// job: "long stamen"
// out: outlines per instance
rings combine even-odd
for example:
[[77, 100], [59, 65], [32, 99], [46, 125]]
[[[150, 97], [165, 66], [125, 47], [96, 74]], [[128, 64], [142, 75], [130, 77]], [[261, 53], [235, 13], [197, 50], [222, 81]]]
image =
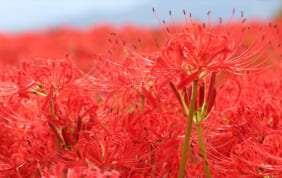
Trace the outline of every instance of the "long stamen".
[[185, 18], [185, 22], [187, 26], [189, 24], [188, 21], [187, 14], [186, 16], [186, 12], [183, 8], [183, 13]]
[[155, 8], [152, 8], [153, 13], [154, 13], [156, 18], [160, 25], [163, 30], [164, 30], [165, 34], [169, 36], [169, 34], [167, 30], [169, 30], [165, 27], [167, 26], [164, 26], [164, 25], [159, 18], [155, 10]]

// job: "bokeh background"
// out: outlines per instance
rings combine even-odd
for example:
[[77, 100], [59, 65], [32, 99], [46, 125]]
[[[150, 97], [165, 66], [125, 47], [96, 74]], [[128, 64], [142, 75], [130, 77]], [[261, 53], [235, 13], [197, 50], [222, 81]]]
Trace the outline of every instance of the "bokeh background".
[[129, 23], [145, 26], [143, 25], [154, 26], [159, 25], [152, 11], [152, 7], [154, 7], [161, 19], [169, 19], [168, 11], [172, 9], [173, 17], [177, 20], [183, 20], [184, 18], [182, 12], [184, 8], [187, 12], [192, 12], [194, 18], [203, 20], [207, 19], [206, 12], [212, 10], [212, 19], [218, 19], [219, 16], [225, 19], [229, 18], [232, 12], [232, 8], [236, 8], [236, 15], [240, 16], [240, 11], [244, 12], [245, 17], [250, 18], [269, 19], [278, 15], [282, 7], [282, 0], [174, 0], [176, 1], [168, 0], [0, 0], [0, 32], [10, 32], [15, 33], [33, 30], [39, 30], [59, 27], [67, 25], [81, 28], [86, 28], [95, 24], [108, 23], [119, 25]]

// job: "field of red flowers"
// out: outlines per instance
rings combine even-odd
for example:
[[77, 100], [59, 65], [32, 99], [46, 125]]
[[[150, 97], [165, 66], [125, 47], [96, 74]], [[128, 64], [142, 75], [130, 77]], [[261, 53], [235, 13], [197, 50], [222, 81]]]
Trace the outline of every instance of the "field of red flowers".
[[19, 34], [0, 34], [0, 177], [114, 177], [262, 177], [267, 178], [282, 177], [281, 63], [282, 19], [276, 19], [269, 22], [259, 21], [246, 21], [243, 17], [226, 21], [200, 23], [194, 21], [189, 13], [182, 24], [174, 24], [173, 17], [167, 25], [165, 21], [160, 22], [160, 29], [131, 26], [116, 27], [109, 25], [104, 25], [82, 30], [69, 28]]

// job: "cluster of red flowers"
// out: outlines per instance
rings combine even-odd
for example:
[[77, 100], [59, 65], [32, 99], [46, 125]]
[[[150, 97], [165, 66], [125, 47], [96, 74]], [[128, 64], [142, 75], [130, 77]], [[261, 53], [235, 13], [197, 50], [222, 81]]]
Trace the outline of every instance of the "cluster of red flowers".
[[[17, 35], [0, 34], [0, 177], [159, 177], [174, 177], [178, 175], [187, 119], [187, 108], [193, 101], [192, 82], [197, 81], [200, 85], [196, 89], [194, 112], [191, 117], [196, 125], [192, 125], [185, 174], [192, 177], [204, 177], [207, 164], [213, 177], [280, 177], [282, 172], [281, 73], [281, 58], [282, 22], [279, 18], [270, 23], [260, 22], [246, 23], [242, 15], [239, 22], [230, 21], [213, 25], [210, 21], [206, 24], [193, 23], [191, 15], [184, 24], [170, 26], [163, 23], [161, 29], [147, 29], [130, 26], [119, 28], [108, 26], [101, 26], [86, 30], [61, 29], [40, 33], [28, 33]], [[196, 127], [202, 129], [202, 135], [206, 153], [202, 153], [201, 141], [197, 136]]]

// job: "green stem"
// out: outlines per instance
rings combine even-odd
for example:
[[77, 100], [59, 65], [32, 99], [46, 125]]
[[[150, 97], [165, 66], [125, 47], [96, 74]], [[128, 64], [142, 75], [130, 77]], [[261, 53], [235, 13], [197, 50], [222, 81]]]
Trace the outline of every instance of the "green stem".
[[203, 160], [204, 170], [207, 178], [211, 178], [211, 175], [209, 167], [207, 161], [207, 156], [205, 147], [202, 133], [201, 129], [201, 125], [200, 124], [196, 124], [196, 129], [198, 137], [199, 144], [201, 152], [201, 153]]
[[194, 111], [195, 103], [197, 94], [197, 90], [198, 80], [194, 80], [193, 82], [192, 91], [192, 96], [189, 108], [189, 112], [183, 97], [181, 97], [182, 104], [186, 114], [188, 116], [187, 120], [187, 124], [186, 128], [184, 141], [182, 153], [180, 165], [178, 174], [178, 178], [182, 178], [184, 177], [186, 164], [188, 151], [190, 138], [192, 128], [192, 124]]

